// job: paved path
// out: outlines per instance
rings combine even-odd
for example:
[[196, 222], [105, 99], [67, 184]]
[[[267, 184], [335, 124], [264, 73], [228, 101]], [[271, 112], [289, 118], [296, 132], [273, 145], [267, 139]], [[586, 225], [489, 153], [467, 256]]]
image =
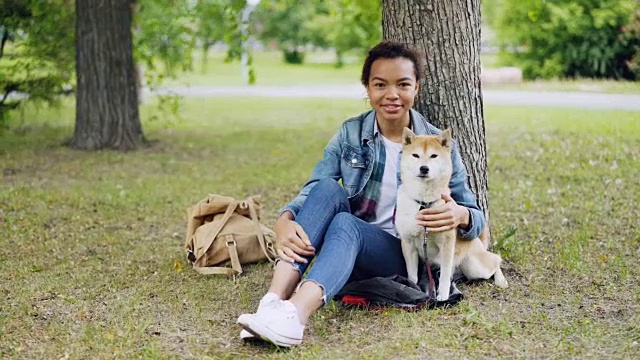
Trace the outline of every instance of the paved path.
[[[551, 92], [487, 90], [483, 90], [484, 103], [490, 105], [509, 105], [559, 107], [598, 109], [614, 109], [640, 111], [640, 94], [614, 94], [575, 92]], [[247, 96], [303, 98], [307, 97], [330, 98], [342, 98], [363, 99], [367, 95], [360, 84], [355, 85], [318, 85], [313, 87], [305, 86], [261, 86], [207, 87], [202, 86], [166, 88], [153, 92], [159, 94], [166, 94], [171, 93], [188, 97], [227, 97]]]

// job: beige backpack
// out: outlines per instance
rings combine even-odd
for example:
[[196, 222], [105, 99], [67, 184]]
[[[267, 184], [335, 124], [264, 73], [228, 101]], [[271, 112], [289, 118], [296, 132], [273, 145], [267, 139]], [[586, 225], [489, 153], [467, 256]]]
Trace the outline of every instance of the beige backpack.
[[[266, 259], [273, 262], [276, 255], [274, 244], [276, 234], [270, 229], [259, 222], [260, 206], [260, 196], [252, 196], [242, 201], [238, 201], [232, 197], [210, 194], [188, 210], [188, 220], [185, 246], [188, 258], [193, 264], [193, 268], [199, 273], [205, 275], [215, 274], [238, 275], [243, 272], [241, 264], [253, 263]], [[230, 264], [231, 268], [224, 266]]]

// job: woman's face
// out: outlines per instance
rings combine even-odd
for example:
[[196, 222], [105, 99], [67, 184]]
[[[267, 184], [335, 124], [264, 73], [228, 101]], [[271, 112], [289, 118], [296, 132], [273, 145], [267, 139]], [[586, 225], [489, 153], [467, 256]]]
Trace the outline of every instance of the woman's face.
[[409, 111], [413, 105], [419, 86], [416, 79], [413, 61], [406, 58], [400, 57], [391, 59], [383, 58], [377, 59], [372, 63], [367, 90], [368, 95], [371, 105], [375, 109], [378, 122], [401, 122], [407, 127], [409, 119]]

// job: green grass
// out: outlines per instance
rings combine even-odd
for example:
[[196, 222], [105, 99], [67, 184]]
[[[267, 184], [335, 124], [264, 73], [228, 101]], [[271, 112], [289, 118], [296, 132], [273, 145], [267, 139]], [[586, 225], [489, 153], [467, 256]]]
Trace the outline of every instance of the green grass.
[[[267, 264], [245, 267], [246, 274], [235, 281], [220, 277], [201, 277], [189, 269], [182, 250], [186, 208], [210, 192], [237, 196], [263, 194], [265, 223], [272, 225], [279, 208], [293, 196], [306, 179], [326, 142], [344, 119], [365, 109], [363, 101], [295, 99], [189, 99], [181, 111], [184, 119], [144, 121], [145, 132], [154, 145], [134, 153], [72, 151], [59, 145], [72, 134], [73, 108], [25, 110], [22, 121], [18, 113], [0, 138], [0, 162], [2, 169], [0, 201], [0, 358], [260, 358], [605, 358], [628, 359], [640, 357], [639, 227], [640, 179], [637, 172], [640, 155], [640, 112], [524, 108], [486, 107], [487, 136], [492, 229], [497, 240], [514, 228], [516, 232], [493, 247], [505, 258], [505, 272], [511, 287], [501, 291], [487, 281], [460, 286], [467, 299], [454, 308], [414, 313], [391, 311], [375, 312], [348, 310], [333, 302], [311, 317], [303, 346], [289, 351], [241, 344], [235, 320], [240, 313], [252, 311], [267, 288], [271, 270]], [[149, 120], [154, 110], [145, 107], [143, 114]]]
[[640, 81], [626, 81], [604, 80], [585, 79], [569, 80], [529, 80], [517, 85], [511, 85], [505, 84], [488, 87], [488, 89], [522, 91], [554, 91], [577, 92], [600, 93], [609, 93], [636, 94], [640, 94]]
[[[307, 53], [304, 64], [288, 64], [284, 63], [281, 52], [275, 51], [253, 52], [253, 64], [256, 76], [256, 85], [276, 86], [299, 85], [346, 84], [358, 84], [361, 68], [360, 59], [348, 59], [358, 61], [347, 61], [343, 67], [337, 68], [334, 64], [334, 55], [328, 52], [320, 51]], [[239, 61], [229, 62], [224, 61], [226, 53], [218, 52], [211, 52], [206, 62], [202, 61], [202, 55], [198, 53], [194, 58], [193, 71], [181, 74], [177, 79], [169, 81], [169, 85], [212, 86], [237, 86], [244, 85], [241, 73], [241, 66]]]
[[[331, 52], [320, 51], [307, 53], [306, 62], [301, 65], [284, 64], [281, 52], [274, 51], [254, 52], [254, 63], [257, 79], [255, 84], [266, 86], [277, 86], [304, 85], [308, 86], [329, 85], [348, 85], [359, 84], [361, 69], [361, 60], [354, 57], [348, 58], [345, 66], [341, 68], [334, 67], [334, 56]], [[206, 62], [203, 62], [199, 53], [194, 57], [193, 71], [179, 74], [178, 79], [169, 79], [165, 85], [170, 86], [244, 86], [241, 75], [241, 68], [238, 61], [228, 63], [224, 62], [225, 54], [220, 52], [211, 52]], [[488, 86], [487, 89], [494, 90], [553, 91], [588, 92], [619, 93], [640, 94], [640, 81], [634, 82], [622, 81], [581, 79], [579, 80], [554, 80], [526, 81], [518, 85], [505, 84]], [[490, 69], [498, 67], [497, 56], [490, 54], [481, 54], [481, 60], [484, 67]]]

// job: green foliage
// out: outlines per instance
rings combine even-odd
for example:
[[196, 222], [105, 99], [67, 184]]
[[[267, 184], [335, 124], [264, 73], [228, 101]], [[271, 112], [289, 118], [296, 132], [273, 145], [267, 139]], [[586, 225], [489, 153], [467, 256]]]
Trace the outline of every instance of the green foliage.
[[0, 37], [1, 41], [0, 56], [0, 127], [5, 122], [9, 110], [17, 108], [24, 99], [34, 102], [56, 103], [60, 95], [68, 94], [72, 88], [75, 58], [74, 37], [74, 15], [73, 2], [64, 0], [38, 1], [0, 0]]
[[492, 5], [485, 4], [484, 8], [489, 14], [489, 22], [495, 26], [497, 36], [502, 46], [502, 60], [522, 67], [524, 76], [528, 78], [581, 77], [627, 79], [633, 79], [637, 77], [629, 67], [629, 61], [637, 55], [640, 48], [640, 35], [625, 30], [630, 22], [630, 14], [640, 6], [638, 0], [497, 0]]
[[195, 30], [192, 24], [191, 9], [187, 2], [179, 0], [140, 0], [134, 27], [134, 52], [137, 62], [144, 64], [148, 84], [152, 86], [159, 84], [165, 76], [174, 77], [177, 70], [190, 70], [192, 66], [192, 52], [195, 46]]
[[241, 59], [242, 49], [242, 42], [250, 39], [252, 33], [252, 27], [248, 25], [247, 31], [244, 35], [242, 32], [241, 15], [246, 5], [246, 0], [234, 0], [225, 7], [226, 28], [224, 40], [228, 47], [227, 56], [225, 61], [229, 62]]
[[202, 51], [202, 64], [201, 68], [202, 72], [206, 72], [206, 66], [210, 47], [217, 42], [224, 41], [227, 35], [227, 31], [232, 24], [237, 24], [228, 15], [233, 12], [227, 11], [230, 2], [226, 0], [199, 0], [196, 5], [194, 10], [194, 14], [197, 24], [194, 35], [200, 46]]
[[203, 49], [207, 49], [216, 42], [224, 40], [227, 27], [225, 26], [229, 19], [227, 19], [228, 15], [227, 8], [233, 5], [227, 0], [199, 0], [195, 6], [194, 14], [198, 24], [195, 32], [195, 36], [202, 44]]
[[[140, 0], [134, 29], [135, 37], [134, 49], [137, 62], [144, 65], [146, 85], [152, 88], [159, 86], [168, 78], [175, 79], [180, 72], [191, 71], [193, 66], [193, 53], [199, 47], [203, 53], [201, 70], [205, 72], [209, 49], [215, 42], [222, 41], [228, 45], [227, 61], [238, 60], [241, 55], [240, 48], [242, 37], [239, 20], [240, 13], [246, 4], [246, 0], [198, 0], [194, 2], [181, 0]], [[161, 108], [174, 115], [178, 115], [177, 110], [180, 99], [174, 96], [162, 96], [159, 104]], [[249, 58], [249, 82], [255, 82], [255, 73]]]
[[[239, 60], [242, 52], [241, 45], [242, 41], [246, 41], [250, 37], [250, 33], [245, 36], [243, 36], [241, 26], [241, 14], [246, 5], [246, 0], [198, 0], [194, 10], [194, 17], [196, 24], [195, 36], [201, 47], [203, 53], [202, 60], [202, 70], [206, 72], [206, 67], [209, 48], [217, 42], [224, 42], [228, 47], [227, 55], [225, 61], [228, 62]], [[254, 72], [252, 67], [250, 67], [250, 76]]]
[[[0, 126], [10, 111], [25, 101], [44, 101], [55, 106], [60, 94], [73, 94], [75, 78], [75, 5], [73, 0], [0, 0]], [[240, 34], [238, 20], [239, 12], [245, 5], [245, 0], [200, 0], [195, 2], [180, 0], [137, 0], [132, 8], [134, 19], [134, 55], [139, 66], [139, 81], [144, 75], [144, 84], [152, 88], [159, 86], [167, 78], [174, 78], [180, 71], [191, 70], [193, 53], [199, 41], [205, 53], [213, 42], [223, 40], [230, 45], [229, 59], [239, 58]], [[163, 96], [160, 108], [175, 109], [177, 99]], [[255, 79], [255, 72], [250, 68], [250, 77]]]
[[[640, 5], [634, 12], [633, 12], [631, 16], [631, 20], [625, 28], [625, 36], [629, 38], [640, 38]], [[635, 55], [628, 61], [629, 70], [635, 74], [635, 79], [640, 79], [640, 46], [636, 46]]]
[[336, 66], [343, 66], [345, 53], [355, 50], [361, 53], [365, 52], [382, 38], [381, 17], [382, 13], [381, 2], [361, 0], [324, 0], [326, 11], [315, 17], [310, 25], [315, 32], [324, 34], [325, 47], [331, 47], [335, 50], [337, 58]]
[[268, 42], [274, 41], [284, 53], [284, 62], [299, 63], [303, 60], [301, 53], [309, 46], [335, 49], [337, 57], [337, 66], [343, 66], [343, 55], [352, 49], [362, 53], [382, 38], [381, 21], [381, 2], [361, 0], [303, 0], [299, 1], [285, 0], [276, 0], [261, 3], [256, 15], [260, 37], [263, 41]]
[[[326, 41], [325, 36], [315, 31], [311, 24], [313, 19], [320, 7], [321, 2], [313, 0], [274, 0], [274, 1], [262, 1], [256, 10], [255, 17], [262, 28], [260, 33], [260, 37], [264, 42], [276, 41], [279, 48], [285, 53], [284, 60], [287, 61], [291, 60], [295, 63], [300, 63], [301, 58], [295, 53], [304, 52], [306, 45], [311, 44], [322, 46], [326, 45]], [[287, 56], [286, 53], [292, 54]]]

